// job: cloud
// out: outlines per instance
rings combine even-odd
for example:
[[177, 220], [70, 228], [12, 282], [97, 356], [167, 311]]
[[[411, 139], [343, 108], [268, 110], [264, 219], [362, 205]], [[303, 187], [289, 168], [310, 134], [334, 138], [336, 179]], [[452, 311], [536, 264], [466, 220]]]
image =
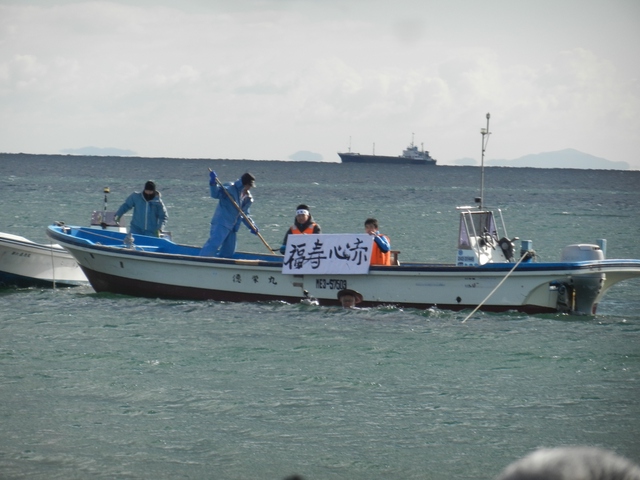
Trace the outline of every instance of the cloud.
[[[233, 2], [175, 1], [100, 2], [64, 1], [56, 6], [31, 0], [0, 5], [0, 119], [7, 126], [0, 134], [0, 141], [8, 151], [55, 152], [88, 144], [107, 145], [136, 151], [145, 156], [159, 156], [287, 159], [294, 151], [314, 151], [330, 162], [352, 137], [354, 150], [369, 151], [374, 142], [379, 153], [399, 154], [413, 134], [442, 164], [478, 155], [478, 132], [490, 110], [494, 135], [489, 153], [496, 158], [515, 158], [532, 153], [573, 148], [615, 161], [626, 161], [640, 169], [637, 159], [640, 97], [638, 67], [627, 61], [640, 43], [624, 45], [629, 53], [621, 57], [619, 42], [637, 38], [630, 28], [639, 9], [622, 10], [617, 22], [599, 22], [597, 6], [573, 10], [566, 5], [545, 4], [545, 14], [522, 5], [496, 10], [490, 3], [482, 7], [402, 0], [392, 12], [384, 2], [291, 1]], [[625, 0], [615, 0], [605, 11], [613, 16]]]

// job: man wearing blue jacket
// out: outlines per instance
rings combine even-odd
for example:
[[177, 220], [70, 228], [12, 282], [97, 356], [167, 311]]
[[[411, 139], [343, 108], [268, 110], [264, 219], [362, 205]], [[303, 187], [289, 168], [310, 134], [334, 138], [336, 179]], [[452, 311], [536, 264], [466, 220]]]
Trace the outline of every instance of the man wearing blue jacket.
[[[218, 181], [215, 171], [210, 171], [210, 179], [209, 184], [211, 197], [220, 200], [211, 221], [210, 237], [201, 249], [200, 256], [208, 256], [228, 258], [235, 253], [237, 242], [236, 234], [242, 221], [253, 234], [257, 235], [259, 230], [248, 214], [253, 200], [249, 190], [255, 186], [255, 177], [249, 173], [245, 173], [233, 183], [228, 183], [224, 185]], [[249, 220], [245, 219], [239, 209], [244, 213]]]
[[154, 182], [150, 180], [145, 183], [143, 193], [135, 192], [131, 194], [119, 208], [116, 212], [114, 221], [118, 222], [123, 215], [132, 209], [134, 210], [130, 224], [130, 233], [135, 234], [158, 237], [164, 229], [168, 216], [165, 206], [162, 202], [160, 192], [156, 191], [156, 186]]

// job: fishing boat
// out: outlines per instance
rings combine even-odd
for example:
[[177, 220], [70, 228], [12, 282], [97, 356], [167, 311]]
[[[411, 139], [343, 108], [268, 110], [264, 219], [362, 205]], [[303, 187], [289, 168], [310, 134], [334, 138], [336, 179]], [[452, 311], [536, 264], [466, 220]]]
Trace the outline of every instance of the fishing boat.
[[57, 244], [44, 244], [36, 243], [24, 237], [12, 234], [0, 232], [0, 286], [5, 287], [9, 286], [22, 288], [33, 287], [72, 286], [88, 284], [88, 280], [72, 255]]
[[403, 152], [401, 156], [393, 156], [375, 155], [375, 153], [371, 155], [356, 153], [351, 152], [351, 147], [348, 152], [338, 154], [341, 159], [342, 163], [375, 163], [398, 164], [436, 165], [437, 161], [430, 156], [429, 152], [422, 149], [420, 151], [413, 141], [412, 136], [412, 142]]
[[72, 254], [96, 291], [155, 298], [254, 302], [261, 301], [297, 302], [313, 298], [321, 305], [338, 305], [337, 292], [343, 289], [355, 290], [363, 295], [361, 306], [393, 305], [405, 308], [477, 309], [499, 312], [512, 310], [533, 313], [561, 312], [594, 315], [601, 299], [613, 285], [623, 280], [640, 276], [640, 259], [605, 259], [602, 247], [597, 244], [576, 244], [565, 247], [558, 262], [538, 263], [530, 241], [523, 242], [521, 252], [516, 252], [513, 238], [500, 236], [496, 214], [487, 208], [462, 207], [460, 211], [460, 230], [456, 264], [439, 264], [404, 262], [386, 266], [366, 266], [371, 245], [357, 235], [305, 235], [290, 241], [285, 255], [238, 252], [231, 258], [200, 257], [200, 247], [174, 243], [169, 239], [133, 235], [112, 231], [62, 225], [48, 226], [47, 234]]
[[[539, 262], [530, 240], [520, 241], [520, 249], [515, 248], [518, 237], [509, 237], [501, 210], [486, 207], [483, 200], [484, 178], [483, 174], [481, 192], [474, 205], [459, 207], [458, 242], [451, 248], [455, 261], [448, 264], [401, 261], [394, 255], [390, 265], [370, 265], [372, 237], [365, 234], [349, 234], [289, 235], [284, 256], [275, 254], [260, 235], [269, 253], [236, 252], [232, 258], [200, 257], [200, 247], [176, 243], [169, 239], [133, 235], [118, 231], [55, 224], [48, 227], [47, 234], [72, 254], [96, 291], [155, 298], [247, 302], [316, 302], [321, 305], [339, 305], [337, 292], [347, 289], [354, 290], [364, 297], [359, 307], [391, 305], [403, 308], [464, 310], [501, 312], [514, 310], [532, 314], [561, 312], [572, 314], [595, 315], [599, 303], [610, 288], [619, 282], [640, 276], [640, 259], [605, 259], [606, 240], [602, 239], [592, 244], [576, 244], [564, 246], [557, 262]], [[482, 164], [484, 173], [484, 152], [489, 133], [489, 113], [486, 127], [481, 130], [483, 137]]]
[[[83, 271], [71, 254], [58, 244], [53, 243], [47, 244], [36, 243], [24, 237], [7, 233], [0, 233], [0, 286], [24, 288], [33, 287], [69, 287], [87, 285], [89, 282]], [[126, 234], [127, 231], [125, 221], [115, 222], [115, 212], [107, 211], [107, 197], [110, 188], [104, 187], [104, 206], [102, 210], [97, 210], [92, 212], [88, 228], [93, 230], [118, 232]], [[57, 225], [63, 225], [63, 222], [56, 222]]]

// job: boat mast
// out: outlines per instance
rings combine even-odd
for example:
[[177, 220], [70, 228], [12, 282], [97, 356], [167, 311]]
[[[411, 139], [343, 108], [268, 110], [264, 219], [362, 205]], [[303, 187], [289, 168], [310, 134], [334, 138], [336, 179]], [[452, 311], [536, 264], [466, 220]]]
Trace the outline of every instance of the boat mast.
[[490, 133], [489, 129], [489, 125], [490, 113], [486, 113], [487, 124], [486, 128], [481, 128], [482, 141], [481, 164], [481, 189], [479, 201], [479, 206], [481, 210], [483, 208], [484, 190], [484, 156]]
[[107, 200], [108, 202], [107, 196], [110, 192], [110, 188], [109, 187], [105, 187], [103, 188], [104, 196], [104, 201], [102, 223], [106, 223], [107, 222], [106, 218], [107, 210]]

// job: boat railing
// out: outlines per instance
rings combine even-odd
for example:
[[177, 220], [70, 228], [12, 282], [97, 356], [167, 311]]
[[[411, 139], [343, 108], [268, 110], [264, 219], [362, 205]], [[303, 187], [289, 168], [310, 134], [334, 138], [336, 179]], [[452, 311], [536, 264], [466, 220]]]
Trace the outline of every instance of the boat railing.
[[503, 235], [498, 235], [498, 237], [502, 237], [509, 238], [509, 236], [507, 232], [506, 224], [505, 224], [501, 209], [500, 210], [499, 208], [495, 210], [498, 212], [500, 219], [500, 220], [502, 227]]

